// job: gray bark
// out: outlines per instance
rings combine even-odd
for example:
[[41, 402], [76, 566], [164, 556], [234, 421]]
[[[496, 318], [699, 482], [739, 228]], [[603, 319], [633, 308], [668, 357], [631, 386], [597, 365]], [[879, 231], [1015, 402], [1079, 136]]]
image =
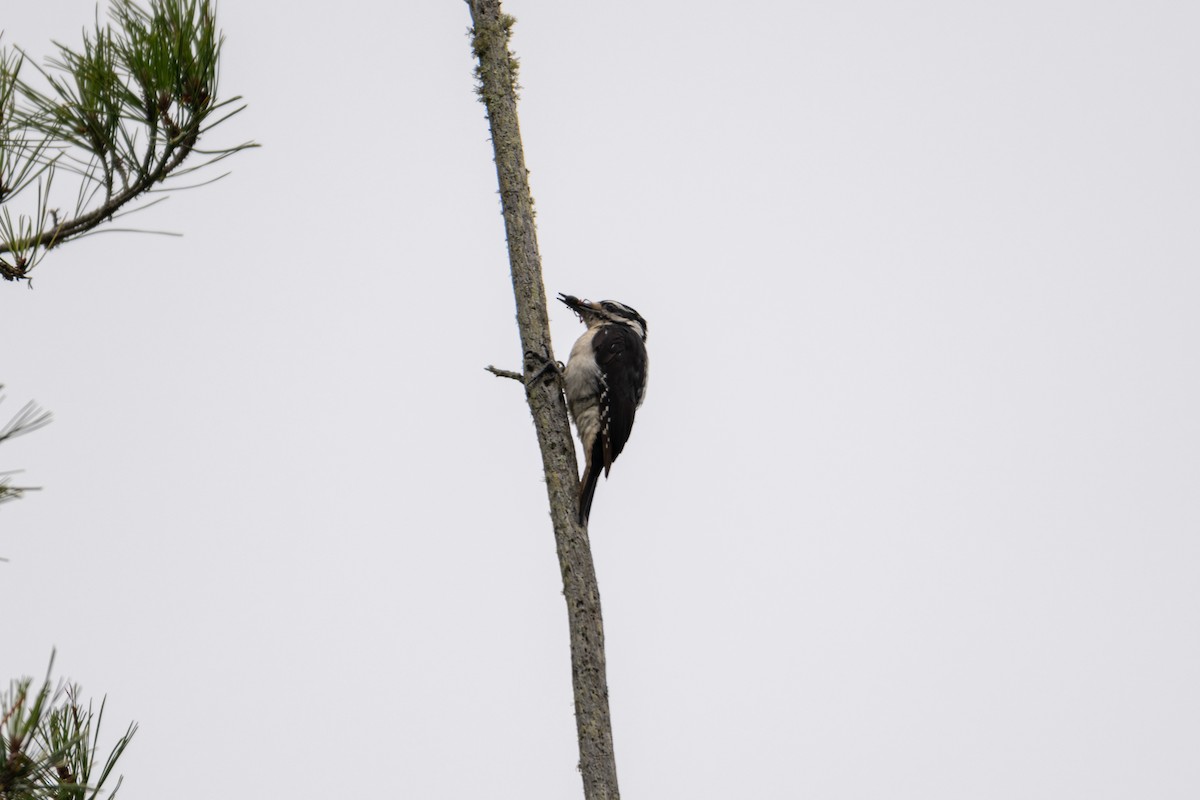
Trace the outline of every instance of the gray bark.
[[572, 671], [581, 770], [586, 800], [619, 800], [607, 690], [604, 639], [599, 592], [586, 528], [576, 522], [578, 470], [560, 375], [551, 369], [534, 378], [547, 361], [553, 362], [546, 298], [536, 238], [533, 207], [516, 110], [516, 61], [507, 47], [513, 19], [502, 13], [499, 0], [467, 0], [473, 21], [473, 47], [478, 60], [479, 91], [489, 119], [506, 231], [521, 346], [525, 355], [523, 367], [524, 382], [542, 456], [547, 489], [568, 614]]

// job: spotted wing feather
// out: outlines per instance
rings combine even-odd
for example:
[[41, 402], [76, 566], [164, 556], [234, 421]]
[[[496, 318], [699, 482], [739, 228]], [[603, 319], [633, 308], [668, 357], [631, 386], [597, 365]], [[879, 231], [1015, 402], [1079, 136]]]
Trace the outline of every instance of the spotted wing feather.
[[593, 345], [596, 361], [600, 369], [602, 381], [600, 404], [600, 431], [599, 444], [606, 478], [612, 464], [620, 454], [629, 438], [637, 409], [642, 399], [641, 394], [645, 379], [646, 351], [641, 338], [625, 324], [604, 325], [596, 334]]

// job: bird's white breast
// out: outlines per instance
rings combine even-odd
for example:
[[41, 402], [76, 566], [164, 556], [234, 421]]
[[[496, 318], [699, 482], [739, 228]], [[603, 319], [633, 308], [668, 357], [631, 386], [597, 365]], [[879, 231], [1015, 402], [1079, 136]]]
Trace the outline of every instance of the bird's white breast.
[[592, 348], [592, 341], [598, 329], [594, 327], [588, 329], [573, 345], [564, 374], [565, 389], [570, 411], [585, 447], [589, 450], [600, 430], [599, 407], [599, 393], [603, 379]]

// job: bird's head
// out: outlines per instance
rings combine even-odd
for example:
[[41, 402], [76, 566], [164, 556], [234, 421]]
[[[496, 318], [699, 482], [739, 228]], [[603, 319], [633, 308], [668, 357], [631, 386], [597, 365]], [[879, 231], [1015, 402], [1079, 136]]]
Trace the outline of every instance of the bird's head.
[[644, 342], [647, 337], [647, 324], [644, 318], [634, 309], [620, 302], [608, 300], [596, 302], [580, 299], [571, 295], [559, 294], [559, 300], [572, 309], [589, 328], [608, 323], [622, 324], [632, 328]]

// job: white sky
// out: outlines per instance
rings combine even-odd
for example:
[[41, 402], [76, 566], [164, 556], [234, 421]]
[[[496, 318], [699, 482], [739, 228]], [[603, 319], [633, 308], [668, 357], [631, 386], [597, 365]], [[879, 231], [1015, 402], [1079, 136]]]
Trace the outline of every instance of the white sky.
[[[919, 2], [573, 3], [515, 0], [523, 119], [548, 290], [629, 302], [649, 320], [652, 384], [627, 451], [597, 494], [591, 529], [604, 602], [612, 708], [622, 789], [627, 798], [1123, 799], [1200, 797], [1200, 385], [1196, 349], [1200, 336], [1200, 5], [1183, 2]], [[43, 492], [0, 509], [1, 676], [40, 675], [57, 647], [57, 671], [108, 702], [110, 732], [136, 718], [142, 728], [123, 763], [126, 798], [579, 797], [565, 614], [533, 432], [519, 387], [482, 371], [520, 363], [501, 221], [483, 109], [475, 98], [463, 2], [292, 4], [222, 0], [223, 88], [251, 105], [213, 144], [256, 138], [265, 147], [231, 160], [232, 177], [149, 211], [136, 223], [186, 233], [185, 239], [111, 234], [68, 245], [36, 270], [35, 290], [0, 285], [7, 415], [32, 397], [56, 413], [53, 426], [0, 449], [0, 468], [22, 467]], [[95, 12], [91, 0], [7, 3], [4, 41], [46, 55], [51, 38], [74, 43]], [[564, 308], [552, 320], [560, 359], [581, 328]]]

